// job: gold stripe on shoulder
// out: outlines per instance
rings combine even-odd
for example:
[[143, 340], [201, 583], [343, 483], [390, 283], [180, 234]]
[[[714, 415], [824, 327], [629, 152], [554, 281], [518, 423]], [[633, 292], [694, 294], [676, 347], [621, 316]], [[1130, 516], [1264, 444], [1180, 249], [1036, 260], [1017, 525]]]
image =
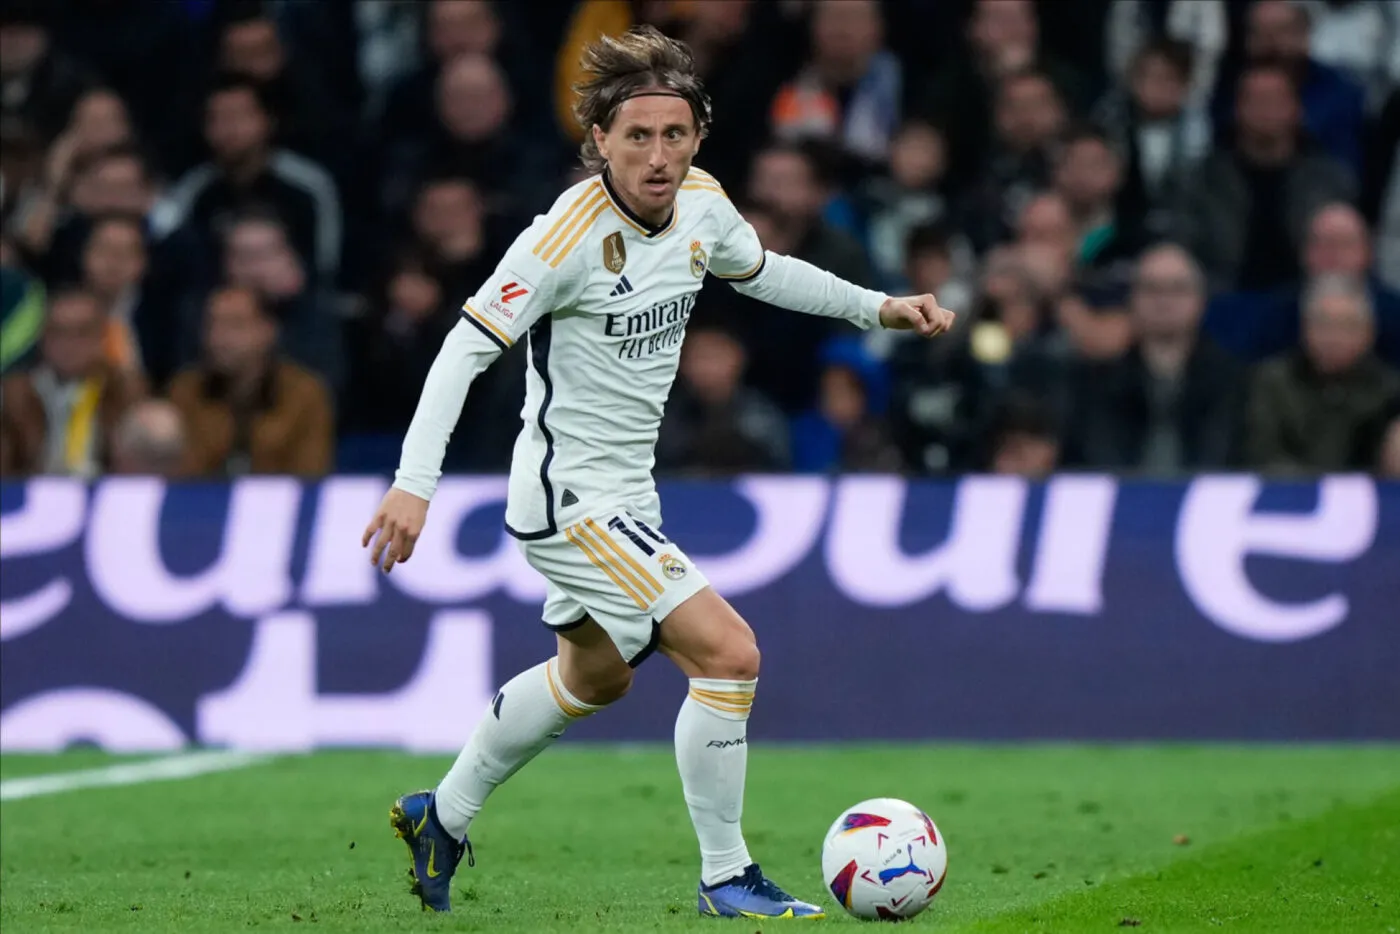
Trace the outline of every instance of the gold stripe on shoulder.
[[[545, 249], [547, 244], [559, 233], [559, 240], [563, 240], [568, 234], [579, 213], [586, 212], [588, 208], [585, 203], [596, 199], [596, 195], [601, 191], [601, 185], [595, 181], [583, 191], [553, 225], [546, 234], [536, 245], [533, 251], [535, 255], [540, 255], [544, 249], [543, 258], [547, 259], [549, 250]], [[560, 232], [561, 226], [565, 229]]]
[[[572, 227], [573, 233], [571, 239], [549, 260], [551, 268], [557, 267], [569, 253], [602, 213], [609, 208], [609, 203], [597, 203], [590, 213]], [[563, 240], [562, 233], [559, 239]]]
[[693, 176], [698, 179], [702, 179], [718, 183], [717, 179], [709, 173], [695, 166], [691, 166], [687, 179]]

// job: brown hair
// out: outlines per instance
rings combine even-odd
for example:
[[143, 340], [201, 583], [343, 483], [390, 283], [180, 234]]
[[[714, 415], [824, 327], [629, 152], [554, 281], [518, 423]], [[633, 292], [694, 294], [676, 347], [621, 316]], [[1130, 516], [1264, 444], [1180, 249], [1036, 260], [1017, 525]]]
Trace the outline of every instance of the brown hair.
[[639, 92], [656, 89], [672, 92], [687, 102], [693, 114], [698, 135], [704, 139], [711, 125], [711, 102], [695, 72], [692, 54], [684, 43], [666, 36], [651, 25], [635, 26], [620, 37], [603, 36], [584, 50], [581, 63], [586, 79], [573, 87], [578, 96], [572, 112], [586, 133], [581, 148], [581, 161], [588, 171], [600, 171], [606, 163], [593, 140], [593, 126], [608, 131], [621, 105]]

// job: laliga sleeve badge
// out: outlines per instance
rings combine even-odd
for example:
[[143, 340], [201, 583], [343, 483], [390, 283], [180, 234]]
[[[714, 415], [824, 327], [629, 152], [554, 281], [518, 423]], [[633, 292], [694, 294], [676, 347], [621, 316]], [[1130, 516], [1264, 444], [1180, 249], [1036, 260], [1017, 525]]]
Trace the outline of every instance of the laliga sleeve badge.
[[613, 232], [604, 239], [602, 245], [603, 262], [606, 269], [613, 274], [621, 274], [626, 262], [626, 248], [621, 232]]
[[707, 270], [708, 257], [699, 240], [695, 240], [690, 243], [690, 270], [695, 279], [703, 278]]
[[667, 553], [662, 555], [657, 559], [665, 575], [670, 579], [675, 580], [679, 580], [685, 576], [687, 572], [685, 564], [671, 554]]

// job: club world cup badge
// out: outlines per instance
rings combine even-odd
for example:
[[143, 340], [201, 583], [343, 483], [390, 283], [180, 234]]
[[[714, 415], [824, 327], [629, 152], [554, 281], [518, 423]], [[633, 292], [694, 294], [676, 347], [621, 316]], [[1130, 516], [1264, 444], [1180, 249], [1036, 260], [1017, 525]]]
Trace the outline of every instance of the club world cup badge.
[[658, 561], [665, 575], [672, 580], [678, 580], [684, 577], [687, 573], [687, 569], [684, 563], [672, 555], [668, 553], [660, 556]]
[[602, 245], [603, 261], [607, 270], [615, 275], [621, 273], [626, 263], [626, 248], [621, 232], [613, 232], [604, 239]]
[[707, 270], [708, 257], [699, 240], [695, 240], [690, 243], [690, 269], [693, 276], [698, 279], [703, 278]]

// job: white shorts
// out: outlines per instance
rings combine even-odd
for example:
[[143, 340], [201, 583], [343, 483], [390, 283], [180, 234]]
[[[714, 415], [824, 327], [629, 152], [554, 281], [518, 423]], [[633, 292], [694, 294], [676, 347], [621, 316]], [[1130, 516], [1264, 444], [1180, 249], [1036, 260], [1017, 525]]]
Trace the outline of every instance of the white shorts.
[[624, 660], [635, 667], [656, 649], [660, 623], [679, 605], [709, 585], [707, 580], [685, 553], [650, 525], [619, 508], [579, 519], [546, 539], [518, 542], [528, 562], [546, 578], [548, 585], [543, 614], [544, 625], [556, 631], [568, 631], [591, 617], [610, 636]]

